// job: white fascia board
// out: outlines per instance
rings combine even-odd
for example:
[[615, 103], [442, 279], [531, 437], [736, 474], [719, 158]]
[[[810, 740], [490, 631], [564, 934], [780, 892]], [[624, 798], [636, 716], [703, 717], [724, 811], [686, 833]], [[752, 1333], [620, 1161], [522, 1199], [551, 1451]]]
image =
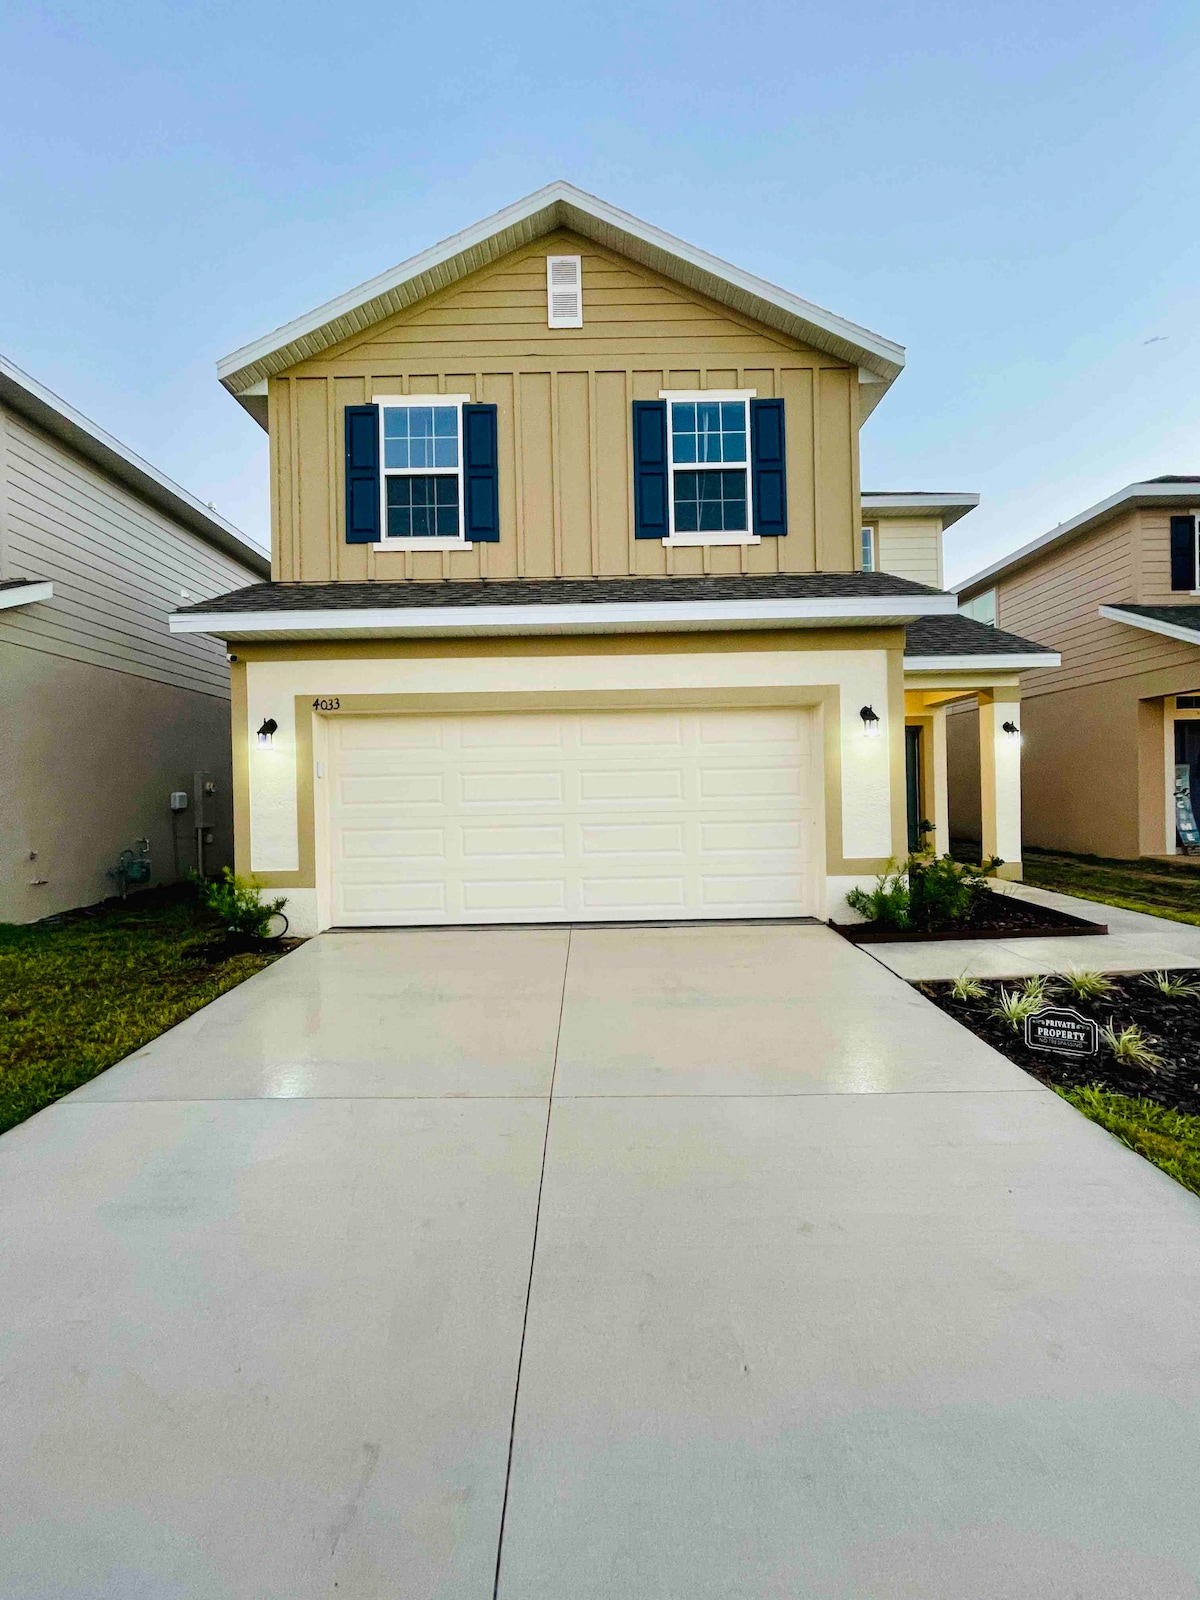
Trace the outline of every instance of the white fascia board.
[[1061, 655], [1056, 652], [1039, 652], [1026, 654], [1007, 654], [915, 657], [905, 656], [903, 662], [905, 672], [1028, 670], [1061, 666]]
[[1200, 646], [1200, 631], [1177, 624], [1128, 612], [1119, 607], [1101, 605], [1097, 610], [1100, 617], [1196, 646]]
[[53, 584], [49, 581], [26, 583], [5, 589], [0, 589], [0, 609], [7, 609], [47, 600], [53, 597]]
[[869, 492], [865, 491], [861, 495], [861, 506], [864, 516], [870, 513], [903, 517], [907, 516], [936, 515], [941, 517], [944, 530], [980, 504], [980, 494], [971, 492], [952, 493], [922, 492], [899, 493]]
[[1200, 478], [1191, 484], [1142, 482], [1129, 485], [956, 585], [954, 593], [971, 598], [971, 593], [1024, 564], [1037, 555], [1088, 531], [1115, 513], [1161, 502], [1175, 502], [1182, 508], [1200, 504]]
[[[621, 251], [622, 241], [662, 258], [661, 270], [670, 275], [669, 261], [684, 269], [679, 281], [690, 281], [698, 288], [722, 284], [806, 326], [809, 337], [825, 335], [847, 358], [877, 374], [886, 385], [898, 375], [905, 362], [905, 348], [669, 234], [562, 180], [558, 180], [226, 356], [217, 365], [219, 381], [237, 397], [269, 369], [258, 366], [294, 345], [301, 347], [271, 369], [280, 370], [371, 324], [376, 318], [362, 312], [372, 303], [420, 277], [432, 280], [423, 294], [443, 288], [492, 259], [486, 247], [500, 235], [518, 235], [495, 253], [496, 257], [565, 225]], [[323, 331], [346, 319], [352, 324], [328, 339]]]
[[258, 634], [339, 633], [413, 635], [454, 632], [458, 634], [619, 631], [623, 629], [685, 630], [697, 628], [758, 627], [775, 625], [898, 624], [925, 616], [956, 614], [953, 596], [934, 594], [914, 596], [874, 596], [851, 600], [835, 597], [725, 601], [660, 602], [558, 605], [401, 607], [278, 611], [171, 613], [169, 623], [172, 634], [199, 633], [245, 637]]

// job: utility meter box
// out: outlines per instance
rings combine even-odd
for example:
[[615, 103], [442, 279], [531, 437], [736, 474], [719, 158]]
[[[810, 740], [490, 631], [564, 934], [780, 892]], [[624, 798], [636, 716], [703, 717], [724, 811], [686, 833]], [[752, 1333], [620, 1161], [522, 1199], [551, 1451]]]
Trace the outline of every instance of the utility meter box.
[[181, 812], [187, 810], [189, 801], [187, 791], [172, 791], [170, 797], [170, 808], [172, 812]]

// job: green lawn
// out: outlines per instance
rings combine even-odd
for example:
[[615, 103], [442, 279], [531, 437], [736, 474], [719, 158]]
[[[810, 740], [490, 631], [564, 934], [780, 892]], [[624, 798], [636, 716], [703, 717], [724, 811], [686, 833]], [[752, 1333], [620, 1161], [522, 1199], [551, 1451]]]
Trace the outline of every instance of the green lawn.
[[151, 891], [118, 905], [65, 916], [59, 925], [0, 926], [0, 1131], [10, 1128], [99, 1073], [276, 959], [276, 953], [229, 952], [214, 918], [197, 908], [193, 897], [180, 891]]
[[1034, 886], [1195, 925], [1200, 925], [1200, 868], [1149, 859], [1117, 860], [1027, 848], [1024, 854], [1024, 881]]
[[1080, 1111], [1191, 1191], [1200, 1195], [1200, 1117], [1185, 1115], [1141, 1098], [1123, 1096], [1095, 1087], [1055, 1090]]

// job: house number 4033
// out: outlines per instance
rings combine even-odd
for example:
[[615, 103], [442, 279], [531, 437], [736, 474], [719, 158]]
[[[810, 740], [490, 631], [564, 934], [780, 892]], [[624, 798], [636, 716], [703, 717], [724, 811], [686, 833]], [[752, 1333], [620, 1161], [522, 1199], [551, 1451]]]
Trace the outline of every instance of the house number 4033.
[[312, 702], [313, 709], [320, 711], [335, 711], [340, 709], [340, 699], [336, 697], [330, 698], [317, 698]]

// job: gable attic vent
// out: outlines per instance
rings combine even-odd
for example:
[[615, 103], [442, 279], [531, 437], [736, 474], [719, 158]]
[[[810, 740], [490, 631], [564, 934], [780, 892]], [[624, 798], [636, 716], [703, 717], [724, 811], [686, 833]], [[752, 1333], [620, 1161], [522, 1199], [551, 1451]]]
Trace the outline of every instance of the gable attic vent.
[[547, 256], [548, 327], [555, 328], [579, 327], [583, 326], [581, 271], [581, 256]]

